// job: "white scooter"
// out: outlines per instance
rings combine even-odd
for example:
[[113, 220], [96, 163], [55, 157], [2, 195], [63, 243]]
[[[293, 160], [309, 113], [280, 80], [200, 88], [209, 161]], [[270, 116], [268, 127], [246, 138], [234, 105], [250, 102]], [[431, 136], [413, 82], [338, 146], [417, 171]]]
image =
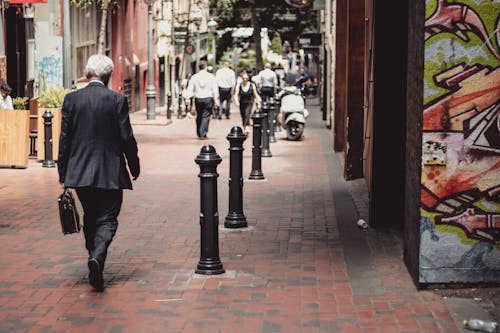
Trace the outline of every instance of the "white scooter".
[[286, 131], [288, 140], [297, 141], [301, 139], [302, 137], [306, 121], [309, 114], [308, 110], [305, 108], [304, 99], [299, 89], [294, 86], [289, 86], [284, 88], [276, 94], [276, 98], [280, 101], [280, 112], [278, 116], [278, 121]]

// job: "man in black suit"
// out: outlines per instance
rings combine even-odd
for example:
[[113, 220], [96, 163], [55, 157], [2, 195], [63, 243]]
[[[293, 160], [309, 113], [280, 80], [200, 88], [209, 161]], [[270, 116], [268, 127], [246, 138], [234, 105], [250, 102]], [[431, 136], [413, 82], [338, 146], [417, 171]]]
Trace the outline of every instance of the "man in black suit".
[[129, 119], [127, 99], [122, 95], [107, 88], [108, 81], [114, 68], [112, 60], [104, 55], [91, 55], [84, 70], [89, 83], [85, 88], [66, 94], [62, 109], [62, 121], [59, 145], [58, 164], [59, 181], [63, 187], [75, 188], [84, 211], [84, 224], [83, 228], [88, 252], [89, 283], [98, 291], [104, 291], [103, 270], [108, 248], [116, 232], [118, 224], [117, 218], [120, 211], [123, 197], [123, 189], [133, 189], [126, 163], [134, 180], [139, 177], [140, 167], [137, 145]]

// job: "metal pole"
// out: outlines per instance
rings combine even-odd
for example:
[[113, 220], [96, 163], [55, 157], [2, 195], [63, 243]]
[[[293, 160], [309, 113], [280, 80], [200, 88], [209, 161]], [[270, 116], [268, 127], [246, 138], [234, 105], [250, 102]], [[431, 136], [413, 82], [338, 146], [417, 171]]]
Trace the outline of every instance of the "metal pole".
[[52, 136], [52, 121], [53, 115], [50, 110], [46, 110], [43, 115], [44, 123], [44, 156], [45, 158], [42, 164], [42, 167], [52, 168], [55, 167], [55, 163], [53, 160], [53, 151], [52, 153], [53, 148], [52, 141], [53, 143]]
[[200, 168], [200, 172], [198, 176], [200, 179], [200, 221], [200, 260], [194, 272], [198, 274], [210, 275], [221, 274], [225, 272], [219, 257], [218, 228], [218, 222], [217, 181], [218, 176], [217, 169], [217, 165], [223, 160], [216, 152], [215, 148], [210, 145], [206, 145], [201, 148], [200, 153], [195, 159]]
[[214, 30], [212, 33], [212, 52], [213, 56], [212, 59], [213, 63], [212, 65], [213, 69], [213, 73], [215, 73], [217, 69], [216, 52], [216, 31], [214, 28]]
[[63, 0], [63, 30], [63, 41], [62, 39], [63, 47], [63, 84], [64, 88], [68, 89], [72, 89], [72, 83], [71, 52], [70, 22], [70, 9], [69, 0]]
[[200, 50], [199, 49], [201, 44], [200, 43], [200, 37], [199, 26], [197, 27], [196, 40], [196, 48], [195, 53], [196, 61], [195, 65], [196, 64], [195, 72], [197, 72], [199, 69], [200, 54]]
[[155, 106], [156, 90], [155, 92], [154, 79], [153, 54], [153, 26], [152, 21], [153, 13], [152, 2], [148, 6], [148, 85], [146, 89], [147, 107], [147, 120], [154, 120], [156, 115]]
[[167, 119], [171, 119], [171, 114], [172, 100], [172, 96], [170, 92], [168, 92], [167, 95], [167, 104], [166, 115]]
[[265, 102], [263, 103], [262, 112], [263, 116], [262, 125], [262, 157], [272, 157], [272, 154], [270, 150], [270, 146], [269, 144], [270, 142], [269, 137], [270, 139], [269, 132], [269, 102]]
[[262, 144], [262, 124], [264, 116], [261, 112], [257, 112], [258, 110], [255, 111], [251, 117], [253, 121], [253, 125], [252, 158], [252, 170], [250, 174], [249, 179], [254, 180], [260, 180], [265, 179], [261, 167], [261, 160]]
[[227, 228], [240, 228], [247, 227], [247, 221], [243, 211], [243, 183], [244, 183], [242, 174], [243, 154], [243, 143], [246, 138], [246, 136], [240, 126], [234, 126], [229, 134], [226, 138], [230, 143], [230, 167], [229, 190], [229, 212], [225, 219], [224, 226]]
[[274, 98], [270, 96], [269, 103], [269, 113], [268, 117], [269, 123], [269, 132], [270, 130], [269, 141], [271, 143], [276, 143], [277, 141], [275, 135], [275, 126], [276, 120], [275, 105]]

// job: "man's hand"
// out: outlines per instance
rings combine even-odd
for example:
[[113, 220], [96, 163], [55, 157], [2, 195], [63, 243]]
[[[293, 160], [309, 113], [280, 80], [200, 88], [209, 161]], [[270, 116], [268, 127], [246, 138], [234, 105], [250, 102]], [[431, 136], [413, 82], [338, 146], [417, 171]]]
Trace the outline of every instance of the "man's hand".
[[59, 182], [60, 185], [63, 190], [65, 189], [65, 186], [63, 182]]

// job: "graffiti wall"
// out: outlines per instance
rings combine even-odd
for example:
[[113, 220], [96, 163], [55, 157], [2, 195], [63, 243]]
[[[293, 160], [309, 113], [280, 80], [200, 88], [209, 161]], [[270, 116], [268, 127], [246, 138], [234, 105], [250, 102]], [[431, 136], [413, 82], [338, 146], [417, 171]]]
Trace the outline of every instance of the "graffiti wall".
[[38, 96], [51, 86], [63, 86], [63, 81], [62, 47], [62, 37], [57, 34], [57, 30], [47, 21], [38, 21], [35, 36], [36, 45], [35, 68], [35, 88]]
[[426, 0], [424, 91], [421, 196], [420, 243], [420, 283], [485, 282], [500, 281], [500, 0]]

